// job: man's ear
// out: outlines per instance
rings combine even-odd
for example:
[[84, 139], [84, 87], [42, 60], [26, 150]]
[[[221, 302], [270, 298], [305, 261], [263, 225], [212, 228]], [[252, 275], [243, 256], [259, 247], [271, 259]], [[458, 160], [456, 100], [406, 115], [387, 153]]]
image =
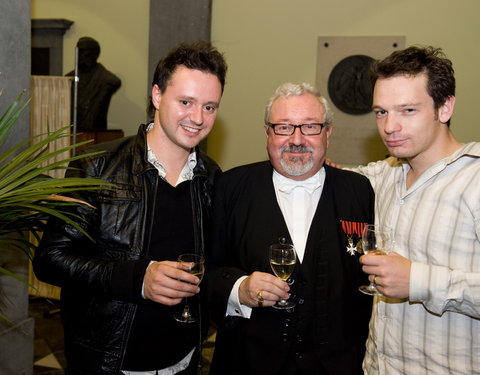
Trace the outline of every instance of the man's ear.
[[152, 98], [152, 103], [154, 107], [158, 110], [160, 101], [161, 101], [162, 93], [160, 89], [156, 83], [152, 88], [151, 96]]
[[264, 131], [267, 138], [268, 138], [269, 134], [269, 129], [271, 129], [271, 127], [266, 125], [264, 125]]
[[443, 123], [447, 123], [450, 118], [452, 117], [454, 109], [455, 103], [455, 96], [449, 96], [445, 102], [438, 110], [438, 117], [440, 122]]
[[326, 134], [327, 147], [329, 146], [330, 138], [331, 135], [333, 131], [333, 126], [331, 125], [327, 125], [329, 126], [325, 126], [323, 130], [324, 132], [325, 130]]

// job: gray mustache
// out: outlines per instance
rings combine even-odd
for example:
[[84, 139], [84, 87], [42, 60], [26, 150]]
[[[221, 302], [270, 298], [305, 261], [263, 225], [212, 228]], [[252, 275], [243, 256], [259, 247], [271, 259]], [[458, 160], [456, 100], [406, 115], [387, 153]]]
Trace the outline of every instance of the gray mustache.
[[281, 151], [284, 152], [290, 152], [313, 153], [313, 149], [310, 147], [309, 147], [302, 145], [297, 146], [293, 145], [290, 145], [290, 146], [282, 148]]

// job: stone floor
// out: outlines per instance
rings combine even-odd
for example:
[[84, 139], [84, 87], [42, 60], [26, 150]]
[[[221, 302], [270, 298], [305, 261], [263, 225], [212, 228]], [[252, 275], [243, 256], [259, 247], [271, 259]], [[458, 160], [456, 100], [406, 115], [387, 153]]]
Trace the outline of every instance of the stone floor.
[[[59, 310], [58, 301], [54, 300], [36, 297], [31, 297], [29, 306], [30, 314], [35, 320], [34, 364], [34, 375], [64, 375], [65, 359], [63, 349], [63, 330], [61, 324]], [[215, 333], [212, 331], [204, 346], [203, 353], [205, 365], [203, 371], [204, 375], [208, 374], [208, 369], [213, 353], [215, 337]]]
[[63, 352], [63, 331], [60, 320], [58, 301], [42, 298], [32, 297], [29, 304], [30, 316], [35, 319], [34, 359], [34, 375], [64, 375], [63, 369], [65, 365], [65, 358]]

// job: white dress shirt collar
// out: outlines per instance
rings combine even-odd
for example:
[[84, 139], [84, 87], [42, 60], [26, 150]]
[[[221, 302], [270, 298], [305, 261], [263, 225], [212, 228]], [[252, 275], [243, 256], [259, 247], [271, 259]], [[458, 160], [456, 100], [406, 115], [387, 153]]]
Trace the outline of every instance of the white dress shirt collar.
[[295, 181], [284, 176], [274, 170], [272, 177], [277, 200], [287, 226], [291, 238], [296, 250], [299, 261], [303, 261], [307, 240], [311, 224], [317, 208], [323, 188], [326, 174], [324, 168], [321, 168], [314, 176], [302, 181]]

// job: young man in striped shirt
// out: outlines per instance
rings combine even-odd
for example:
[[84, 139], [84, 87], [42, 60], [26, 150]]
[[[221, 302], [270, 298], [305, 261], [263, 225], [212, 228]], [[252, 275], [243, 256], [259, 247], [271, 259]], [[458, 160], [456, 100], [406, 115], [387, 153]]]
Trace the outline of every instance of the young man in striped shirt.
[[375, 63], [372, 69], [374, 85], [373, 106], [379, 133], [392, 158], [362, 167], [358, 170], [369, 178], [376, 195], [375, 219], [378, 225], [391, 228], [394, 234], [394, 251], [385, 256], [365, 255], [361, 258], [363, 269], [384, 296], [375, 298], [364, 366], [365, 374], [437, 374], [480, 374], [480, 143], [461, 143], [454, 138], [449, 126], [455, 103], [455, 79], [451, 61], [446, 58], [440, 49], [409, 47]]

